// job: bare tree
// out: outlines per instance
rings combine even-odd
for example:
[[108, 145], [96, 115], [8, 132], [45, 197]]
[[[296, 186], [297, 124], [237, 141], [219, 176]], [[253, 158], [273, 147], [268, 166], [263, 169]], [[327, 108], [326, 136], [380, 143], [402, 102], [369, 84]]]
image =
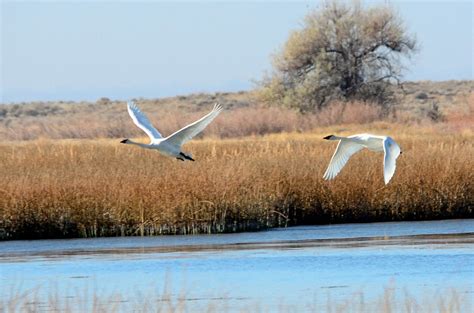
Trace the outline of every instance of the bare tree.
[[391, 85], [400, 83], [402, 68], [402, 58], [411, 56], [416, 49], [416, 41], [414, 37], [407, 34], [401, 19], [392, 7], [383, 5], [366, 8], [357, 1], [350, 3], [335, 1], [326, 1], [320, 10], [315, 10], [306, 16], [301, 30], [293, 31], [283, 48], [273, 59], [274, 73], [263, 80], [260, 94], [265, 101], [286, 106], [298, 107], [302, 111], [317, 110], [324, 106], [332, 99], [357, 99], [373, 101], [385, 106], [391, 98]]

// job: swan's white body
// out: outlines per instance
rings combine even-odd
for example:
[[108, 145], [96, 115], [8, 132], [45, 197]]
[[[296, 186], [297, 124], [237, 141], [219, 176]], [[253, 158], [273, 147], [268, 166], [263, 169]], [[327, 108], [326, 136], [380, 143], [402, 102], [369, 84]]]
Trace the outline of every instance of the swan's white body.
[[200, 119], [175, 132], [169, 136], [164, 138], [148, 119], [140, 110], [136, 105], [134, 101], [128, 101], [127, 106], [128, 112], [136, 126], [143, 130], [150, 137], [150, 143], [146, 144], [135, 142], [129, 139], [123, 139], [120, 143], [137, 145], [138, 146], [149, 149], [155, 149], [167, 156], [174, 157], [182, 161], [187, 160], [195, 161], [190, 155], [184, 154], [181, 150], [181, 146], [198, 134], [222, 111], [222, 107], [218, 104], [215, 105], [212, 111]]
[[396, 168], [396, 160], [402, 152], [398, 144], [389, 136], [380, 136], [368, 134], [358, 134], [346, 137], [342, 137], [331, 135], [323, 138], [329, 140], [338, 140], [339, 142], [335, 152], [324, 175], [324, 179], [330, 180], [337, 176], [337, 175], [345, 165], [351, 156], [364, 148], [377, 152], [384, 152], [384, 180], [386, 185], [393, 176]]

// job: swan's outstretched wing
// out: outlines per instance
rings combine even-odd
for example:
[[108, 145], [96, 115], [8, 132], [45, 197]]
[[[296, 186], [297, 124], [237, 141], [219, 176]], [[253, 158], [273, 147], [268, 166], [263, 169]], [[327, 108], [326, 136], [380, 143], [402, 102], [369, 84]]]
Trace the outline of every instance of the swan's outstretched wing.
[[333, 155], [329, 165], [323, 177], [324, 179], [328, 180], [332, 179], [337, 176], [340, 171], [345, 165], [350, 157], [357, 152], [364, 148], [359, 144], [353, 142], [340, 140], [335, 152]]
[[189, 125], [183, 128], [166, 138], [166, 142], [178, 146], [180, 146], [201, 132], [222, 110], [222, 107], [216, 103], [212, 111], [200, 119]]
[[396, 168], [396, 160], [400, 154], [400, 148], [396, 142], [391, 138], [387, 137], [384, 141], [384, 178], [385, 184], [389, 184], [388, 183], [393, 176]]
[[151, 140], [162, 138], [162, 136], [159, 132], [151, 123], [145, 115], [139, 109], [134, 101], [128, 101], [127, 106], [128, 112], [132, 119], [135, 125], [139, 127], [141, 129], [149, 136]]

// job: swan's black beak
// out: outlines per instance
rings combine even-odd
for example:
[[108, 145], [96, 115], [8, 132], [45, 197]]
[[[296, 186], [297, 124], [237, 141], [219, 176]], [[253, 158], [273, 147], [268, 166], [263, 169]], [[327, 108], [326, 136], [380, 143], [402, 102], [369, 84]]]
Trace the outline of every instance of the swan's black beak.
[[123, 140], [119, 143], [123, 143], [123, 144], [127, 143], [128, 139], [125, 139]]
[[323, 138], [324, 139], [329, 140], [333, 135], [330, 135]]
[[400, 155], [404, 152], [400, 151]]

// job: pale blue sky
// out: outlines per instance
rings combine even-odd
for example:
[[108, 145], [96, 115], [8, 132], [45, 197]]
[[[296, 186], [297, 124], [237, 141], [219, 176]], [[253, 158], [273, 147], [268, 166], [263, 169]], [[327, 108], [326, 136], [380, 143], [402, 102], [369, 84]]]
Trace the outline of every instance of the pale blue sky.
[[[270, 56], [282, 46], [291, 30], [299, 28], [303, 18], [319, 1], [253, 2], [207, 2], [203, 1], [175, 2], [144, 1], [140, 2], [104, 1], [99, 3], [87, 1], [15, 1], [1, 0], [1, 5], [1, 79], [0, 102], [5, 103], [38, 100], [95, 100], [101, 97], [120, 99], [139, 97], [153, 98], [201, 92], [249, 90], [254, 87], [253, 81], [261, 79], [264, 72], [270, 70]], [[473, 79], [473, 1], [392, 1], [393, 6], [398, 9], [410, 32], [415, 33], [421, 46], [420, 52], [409, 64], [410, 71], [406, 73], [405, 80], [430, 80]]]

